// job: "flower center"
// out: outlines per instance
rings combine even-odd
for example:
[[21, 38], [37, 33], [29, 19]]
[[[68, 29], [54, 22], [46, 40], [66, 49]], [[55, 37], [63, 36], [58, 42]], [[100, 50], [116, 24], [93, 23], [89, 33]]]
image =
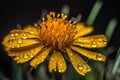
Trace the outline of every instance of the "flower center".
[[41, 26], [40, 29], [39, 33], [40, 37], [40, 39], [41, 43], [45, 46], [50, 47], [57, 50], [61, 50], [65, 47], [70, 46], [73, 41], [75, 35], [75, 31], [74, 29], [75, 25], [73, 24], [77, 23], [70, 20], [68, 20], [70, 21], [66, 20], [67, 16], [63, 14], [59, 14], [55, 15], [55, 12], [50, 12], [47, 16], [47, 17], [46, 21], [44, 17], [42, 20], [44, 21], [39, 25]]

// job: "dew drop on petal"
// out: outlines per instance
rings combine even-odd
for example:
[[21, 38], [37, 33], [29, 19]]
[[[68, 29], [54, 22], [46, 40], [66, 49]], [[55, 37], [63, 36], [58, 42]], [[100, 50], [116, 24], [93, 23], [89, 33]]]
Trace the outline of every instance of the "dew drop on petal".
[[44, 56], [41, 56], [41, 61], [44, 61]]
[[103, 40], [103, 44], [107, 44], [107, 40]]
[[103, 60], [103, 56], [101, 54], [97, 54], [96, 57], [97, 60], [102, 61]]
[[28, 54], [24, 54], [24, 58], [27, 59], [29, 57]]
[[62, 69], [59, 70], [60, 74], [61, 73], [65, 71]]
[[78, 64], [78, 68], [79, 70], [83, 70], [83, 68], [82, 64]]
[[21, 57], [17, 56], [13, 59], [15, 60], [19, 60], [20, 58]]
[[9, 40], [8, 41], [9, 44], [13, 44], [13, 39], [11, 39]]
[[21, 44], [23, 41], [20, 39], [18, 39], [18, 44]]
[[19, 34], [20, 33], [15, 33], [15, 36], [18, 36]]
[[23, 39], [27, 39], [27, 35], [25, 34], [23, 34]]
[[10, 36], [14, 36], [14, 34], [10, 34]]
[[34, 55], [32, 54], [30, 54], [30, 57], [34, 57]]
[[94, 40], [91, 45], [93, 47], [97, 47], [97, 44]]
[[30, 31], [30, 34], [34, 34], [34, 32], [32, 31]]
[[15, 34], [10, 34], [10, 38], [9, 36], [10, 39], [15, 39]]

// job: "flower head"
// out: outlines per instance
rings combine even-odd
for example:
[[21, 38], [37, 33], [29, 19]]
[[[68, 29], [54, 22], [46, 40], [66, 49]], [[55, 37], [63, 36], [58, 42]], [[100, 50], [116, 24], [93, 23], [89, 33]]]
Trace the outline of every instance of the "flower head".
[[88, 48], [100, 48], [106, 46], [107, 42], [107, 40], [105, 36], [103, 35], [99, 35], [89, 36], [87, 37], [85, 36], [93, 31], [93, 27], [83, 25], [85, 24], [83, 23], [76, 23], [75, 21], [67, 20], [67, 16], [63, 14], [57, 14], [56, 16], [55, 12], [50, 12], [47, 16], [47, 18], [42, 18], [42, 22], [40, 24], [30, 25], [22, 29], [15, 29], [11, 30], [9, 34], [6, 36], [5, 37], [2, 44], [4, 45], [5, 49], [8, 53], [9, 56], [13, 57], [16, 62], [17, 60], [17, 63], [23, 63], [29, 61], [31, 66], [36, 68], [37, 66], [43, 62], [44, 62], [48, 55], [49, 57], [50, 55], [48, 67], [50, 72], [55, 71], [57, 71], [61, 73], [65, 72], [67, 67], [65, 58], [63, 57], [68, 57], [70, 60], [73, 66], [78, 73], [82, 75], [90, 71], [90, 68], [86, 62], [81, 58], [79, 54], [83, 55], [91, 59], [97, 60], [100, 61], [105, 61], [106, 57], [103, 54], [95, 52], [89, 51], [83, 48], [83, 47]]

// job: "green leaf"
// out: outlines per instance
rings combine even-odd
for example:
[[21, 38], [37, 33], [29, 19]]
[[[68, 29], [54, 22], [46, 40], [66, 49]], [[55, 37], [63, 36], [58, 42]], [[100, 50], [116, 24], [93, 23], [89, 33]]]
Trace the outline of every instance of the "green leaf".
[[85, 79], [83, 80], [95, 80], [94, 76], [93, 76], [92, 72], [88, 72], [85, 76]]
[[23, 79], [22, 75], [22, 71], [21, 68], [16, 62], [12, 61], [12, 65], [13, 71], [12, 77], [13, 79], [11, 80], [23, 80], [22, 77]]
[[2, 71], [0, 69], [0, 80], [7, 80], [8, 78], [4, 75]]
[[90, 13], [86, 22], [86, 25], [90, 25], [89, 26], [93, 25], [94, 21], [95, 21], [96, 17], [98, 14], [102, 6], [102, 2], [97, 0], [92, 9]]
[[113, 66], [112, 73], [111, 71], [110, 79], [108, 80], [115, 80], [115, 77], [120, 63], [120, 47], [119, 49], [116, 56], [114, 65]]
[[108, 38], [110, 40], [115, 29], [118, 21], [114, 18], [112, 19], [111, 20], [108, 24], [107, 28], [105, 32], [105, 34]]

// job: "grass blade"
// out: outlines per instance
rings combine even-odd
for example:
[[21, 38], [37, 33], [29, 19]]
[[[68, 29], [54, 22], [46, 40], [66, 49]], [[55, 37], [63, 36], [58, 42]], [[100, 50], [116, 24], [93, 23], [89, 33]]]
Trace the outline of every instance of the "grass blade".
[[105, 34], [108, 38], [110, 40], [115, 29], [118, 21], [114, 18], [108, 23], [107, 30], [106, 28]]
[[22, 77], [22, 72], [20, 67], [16, 62], [12, 61], [13, 72], [12, 77], [13, 79], [11, 80], [23, 80]]
[[8, 80], [8, 78], [3, 74], [1, 70], [0, 71], [0, 80]]
[[119, 49], [116, 56], [114, 65], [111, 73], [110, 78], [109, 80], [115, 80], [115, 77], [120, 63], [120, 47]]
[[84, 76], [85, 80], [95, 80], [94, 75], [93, 76], [92, 72], [88, 72], [85, 76], [85, 78]]
[[96, 18], [96, 17], [98, 14], [102, 6], [102, 2], [101, 1], [97, 1], [94, 5], [90, 13], [86, 22], [86, 24], [90, 26], [91, 24], [92, 26], [94, 22]]

